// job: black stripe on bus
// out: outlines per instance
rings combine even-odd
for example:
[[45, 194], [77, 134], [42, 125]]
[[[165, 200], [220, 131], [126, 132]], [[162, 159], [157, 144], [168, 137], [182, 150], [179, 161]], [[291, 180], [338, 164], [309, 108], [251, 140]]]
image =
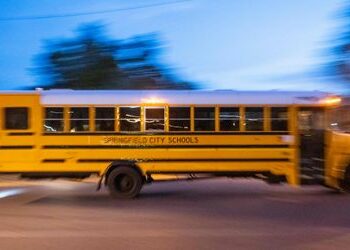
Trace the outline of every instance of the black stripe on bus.
[[32, 132], [11, 132], [6, 134], [9, 136], [31, 136], [35, 134]]
[[3, 149], [33, 149], [34, 147], [35, 146], [25, 145], [15, 145], [17, 146], [10, 145], [6, 145], [4, 146], [0, 146], [0, 150]]
[[45, 145], [41, 148], [46, 149], [140, 149], [161, 148], [165, 148], [163, 149], [172, 148], [180, 148], [178, 149], [185, 148], [288, 148], [292, 145], [286, 144], [275, 145], [263, 144], [259, 144], [251, 145], [253, 144], [245, 145], [246, 144], [240, 145], [200, 145], [193, 144], [189, 145]]
[[[165, 171], [161, 170], [162, 171], [147, 171], [146, 173], [147, 175], [154, 174], [208, 174], [216, 176], [221, 176], [242, 177], [250, 177], [255, 176], [259, 174], [267, 175], [271, 173], [270, 171], [240, 171], [234, 170], [230, 171], [226, 170], [204, 171], [182, 171], [184, 170], [179, 171], [173, 170], [169, 170]], [[187, 180], [189, 179], [176, 179], [176, 181]], [[157, 182], [161, 181], [163, 180], [157, 180]], [[202, 179], [206, 177], [200, 177]]]
[[46, 159], [42, 160], [42, 163], [62, 163], [66, 161], [65, 159]]
[[62, 177], [62, 176], [66, 177], [80, 175], [89, 175], [94, 174], [99, 175], [99, 172], [95, 171], [89, 171], [91, 172], [83, 171], [75, 171], [69, 170], [71, 171], [63, 171], [59, 172], [55, 171], [51, 172], [43, 171], [27, 171], [29, 172], [23, 171], [15, 171], [1, 172], [1, 175], [14, 174], [18, 174], [27, 176], [29, 175], [40, 176], [42, 175], [56, 177]]
[[158, 133], [150, 132], [128, 132], [91, 132], [58, 132], [44, 133], [41, 135], [48, 136], [78, 136], [82, 135], [97, 136], [138, 136], [165, 136], [167, 135], [172, 136], [176, 135], [183, 136], [187, 136], [210, 135], [264, 135], [289, 135], [291, 134], [287, 131], [275, 131], [277, 132], [271, 131], [266, 132], [262, 131], [261, 132], [257, 131], [253, 131], [233, 132], [230, 131], [226, 132], [162, 132]]
[[[200, 158], [198, 159], [141, 159], [140, 162], [288, 162], [291, 160], [288, 158], [232, 158], [228, 159], [216, 158]], [[82, 163], [92, 163], [109, 162], [120, 161], [120, 159], [78, 159], [77, 162]], [[138, 161], [136, 160], [132, 160], [136, 162]]]

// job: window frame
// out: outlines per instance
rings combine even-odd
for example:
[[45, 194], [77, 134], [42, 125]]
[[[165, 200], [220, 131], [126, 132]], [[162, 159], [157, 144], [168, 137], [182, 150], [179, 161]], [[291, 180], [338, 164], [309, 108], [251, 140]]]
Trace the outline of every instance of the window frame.
[[[124, 134], [135, 134], [143, 132], [143, 115], [144, 117], [143, 111], [144, 107], [141, 105], [135, 105], [129, 104], [131, 105], [127, 105], [117, 106], [117, 113], [118, 113], [116, 117], [117, 126], [116, 130], [121, 133]], [[123, 120], [127, 120], [127, 118], [121, 118], [121, 109], [123, 109], [124, 108], [139, 108], [140, 113], [139, 116], [139, 130], [135, 131], [137, 130], [133, 131], [121, 130], [121, 124]]]
[[[168, 108], [167, 123], [168, 121], [168, 132], [171, 133], [188, 133], [193, 132], [192, 130], [192, 126], [194, 122], [194, 121], [192, 118], [192, 107], [191, 105], [185, 106], [187, 105], [170, 105], [172, 106], [167, 106]], [[189, 117], [187, 118], [170, 118], [170, 109], [173, 108], [187, 108], [189, 111]], [[189, 121], [189, 128], [186, 130], [171, 130], [170, 125], [171, 120], [176, 121], [185, 121], [183, 120]]]
[[[243, 106], [244, 114], [243, 119], [244, 127], [244, 131], [247, 132], [262, 132], [266, 131], [266, 106], [262, 105], [250, 105], [248, 106]], [[248, 122], [247, 117], [247, 109], [251, 109], [253, 108], [258, 108], [262, 110], [262, 114], [261, 119], [262, 119], [261, 124], [261, 129], [257, 130], [247, 129]], [[241, 115], [242, 117], [242, 114]]]
[[[9, 132], [13, 132], [30, 131], [32, 130], [32, 122], [30, 118], [32, 114], [32, 111], [33, 107], [20, 105], [21, 106], [4, 106], [2, 109], [2, 117], [1, 126], [2, 130]], [[27, 117], [26, 128], [17, 128], [19, 129], [13, 128], [7, 128], [6, 124], [7, 118], [6, 109], [13, 109], [15, 108], [26, 108], [27, 110], [26, 115]]]
[[[292, 110], [290, 105], [257, 105], [219, 104], [211, 105], [201, 104], [197, 105], [189, 104], [146, 104], [117, 105], [113, 104], [109, 105], [64, 105], [48, 105], [42, 106], [42, 119], [41, 132], [50, 134], [57, 133], [119, 133], [123, 134], [162, 133], [168, 134], [177, 133], [229, 133], [260, 132], [290, 132], [292, 124], [291, 115]], [[139, 108], [139, 130], [129, 131], [121, 130], [121, 123], [128, 118], [121, 118], [121, 110], [124, 108]], [[164, 110], [164, 130], [146, 130], [147, 109], [157, 109], [158, 107]], [[221, 125], [222, 118], [220, 119], [221, 110], [226, 108], [231, 109], [239, 114], [237, 129], [233, 130], [222, 130]], [[273, 130], [272, 125], [272, 108], [285, 108], [287, 113], [287, 130]], [[259, 130], [247, 130], [247, 120], [246, 111], [250, 108], [257, 108], [261, 109], [261, 126]], [[31, 116], [34, 107], [19, 105], [18, 106], [2, 107], [3, 118], [2, 125], [4, 130], [11, 131], [10, 129], [5, 129], [5, 108], [27, 108], [28, 112], [28, 129], [12, 129], [15, 131], [26, 131], [30, 130], [32, 125]], [[46, 120], [59, 120], [63, 121], [63, 131], [45, 131], [43, 126]], [[96, 122], [99, 120], [114, 120], [114, 130], [106, 131], [96, 130]], [[189, 117], [183, 118], [170, 118], [170, 112], [171, 108], [186, 108], [186, 112], [189, 112]], [[110, 108], [114, 110], [114, 119], [108, 118], [97, 118], [96, 110], [99, 108]], [[171, 120], [180, 121], [184, 120], [189, 122], [189, 128], [186, 130], [171, 130], [170, 126]], [[46, 108], [63, 108], [63, 118], [46, 118]], [[85, 120], [89, 130], [71, 132], [73, 120]], [[71, 111], [75, 108], [86, 108], [88, 113], [88, 118], [71, 118]], [[208, 116], [209, 118], [196, 118], [196, 109], [209, 108], [213, 113]], [[200, 130], [196, 129], [196, 121], [200, 120], [210, 122], [211, 130]], [[229, 117], [226, 119], [232, 121]]]
[[[243, 132], [241, 128], [242, 128], [242, 123], [244, 123], [244, 119], [243, 119], [241, 106], [237, 106], [223, 105], [219, 105], [218, 108], [218, 115], [217, 113], [218, 121], [218, 132], [223, 132], [232, 133]], [[238, 129], [236, 130], [222, 130], [221, 127], [221, 121], [222, 121], [220, 117], [222, 108], [233, 109], [237, 109], [238, 113], [239, 116], [237, 122], [238, 120]], [[222, 119], [225, 120], [233, 121], [233, 119]]]
[[[194, 132], [207, 133], [212, 133], [216, 132], [216, 126], [217, 106], [215, 105], [207, 106], [209, 105], [197, 105], [193, 106], [193, 126]], [[213, 118], [196, 118], [196, 109], [198, 108], [208, 108], [213, 109], [214, 113], [214, 114]], [[196, 121], [213, 121], [213, 129], [211, 130], [197, 130], [196, 127]]]
[[[93, 128], [92, 128], [91, 124], [92, 124], [91, 110], [91, 106], [89, 105], [84, 105], [78, 106], [80, 105], [76, 105], [72, 106], [68, 106], [67, 108], [68, 113], [67, 116], [67, 120], [68, 132], [71, 133], [87, 133], [91, 132]], [[88, 118], [76, 118], [72, 119], [72, 114], [71, 112], [73, 108], [86, 108], [87, 110]], [[82, 130], [76, 131], [71, 131], [72, 129], [72, 121], [87, 121], [88, 127], [88, 129], [86, 130], [80, 131]]]
[[[92, 107], [93, 111], [93, 117], [92, 121], [93, 125], [93, 131], [97, 133], [112, 133], [117, 131], [118, 127], [118, 123], [117, 122], [118, 120], [117, 113], [118, 115], [117, 111], [119, 107], [113, 106], [94, 106]], [[100, 108], [108, 108], [113, 109], [113, 119], [107, 118], [108, 119], [102, 118], [95, 118], [97, 117], [97, 113], [96, 110]], [[113, 130], [97, 130], [96, 127], [97, 127], [96, 124], [97, 121], [104, 121], [107, 120], [113, 121]]]
[[[142, 111], [141, 114], [141, 120], [143, 121], [143, 125], [142, 128], [144, 132], [149, 133], [149, 132], [154, 133], [164, 133], [166, 130], [166, 125], [167, 127], [166, 121], [168, 117], [167, 113], [166, 112], [166, 106], [144, 106], [143, 109], [143, 118], [142, 115]], [[149, 110], [150, 109], [163, 109], [163, 119], [164, 125], [163, 130], [161, 130], [151, 129], [147, 130], [147, 110]], [[160, 120], [162, 120], [161, 118]]]
[[[290, 130], [290, 122], [291, 124], [290, 117], [290, 107], [286, 105], [284, 106], [270, 106], [269, 109], [269, 130], [273, 132], [289, 132]], [[286, 115], [287, 113], [286, 119], [283, 120], [286, 122], [286, 130], [274, 130], [272, 125], [274, 117], [272, 115], [273, 111], [272, 113], [273, 108], [284, 108], [286, 111]]]
[[[66, 130], [66, 115], [65, 115], [67, 110], [66, 109], [67, 107], [63, 105], [59, 106], [43, 106], [42, 111], [42, 132], [45, 133], [64, 133]], [[63, 127], [62, 131], [45, 131], [44, 127], [46, 119], [47, 120], [62, 120], [63, 122]], [[63, 116], [62, 119], [56, 118], [51, 118], [47, 119], [46, 116], [46, 109], [48, 108], [62, 108], [63, 112]]]

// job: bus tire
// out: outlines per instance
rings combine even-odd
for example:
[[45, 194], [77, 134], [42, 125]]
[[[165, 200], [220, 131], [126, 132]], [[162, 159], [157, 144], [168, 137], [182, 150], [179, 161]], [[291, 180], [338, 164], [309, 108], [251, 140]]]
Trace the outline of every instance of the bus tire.
[[126, 166], [120, 166], [113, 169], [107, 178], [107, 185], [110, 193], [113, 198], [124, 199], [129, 199], [137, 197], [139, 194], [143, 184], [143, 180], [141, 174], [137, 170], [132, 167]]

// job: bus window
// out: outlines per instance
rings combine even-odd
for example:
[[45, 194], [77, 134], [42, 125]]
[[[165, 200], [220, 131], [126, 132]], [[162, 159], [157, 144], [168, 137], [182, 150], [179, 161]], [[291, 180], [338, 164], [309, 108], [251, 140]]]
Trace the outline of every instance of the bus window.
[[333, 130], [339, 131], [350, 132], [350, 106], [348, 105], [344, 105], [346, 106], [342, 106], [334, 108], [330, 110], [330, 117], [328, 127]]
[[190, 129], [190, 121], [191, 123], [190, 114], [190, 107], [169, 107], [169, 131], [189, 131]]
[[46, 107], [45, 110], [44, 130], [46, 132], [60, 132], [64, 130], [64, 109], [61, 107]]
[[119, 114], [120, 131], [131, 132], [139, 132], [141, 128], [140, 123], [141, 108], [139, 107], [120, 107], [119, 112], [120, 116]]
[[164, 131], [164, 108], [152, 107], [146, 107], [145, 110], [145, 131]]
[[285, 107], [272, 107], [271, 110], [271, 130], [274, 131], [288, 131], [288, 109]]
[[29, 109], [26, 107], [12, 107], [10, 108], [5, 108], [5, 129], [10, 130], [21, 130], [28, 129], [29, 125], [28, 119], [28, 115]]
[[306, 108], [300, 108], [298, 112], [298, 127], [301, 132], [307, 134], [311, 131], [324, 130], [325, 126], [325, 122], [324, 111], [322, 108], [308, 108], [304, 107]]
[[87, 107], [72, 107], [74, 108], [70, 108], [70, 132], [74, 132], [89, 131], [89, 108]]
[[220, 121], [220, 131], [239, 131], [240, 127], [240, 115], [239, 108], [237, 107], [220, 107], [220, 115], [219, 113]]
[[215, 129], [215, 108], [213, 107], [195, 107], [194, 112], [195, 110], [195, 130], [198, 131], [214, 131]]
[[115, 129], [115, 108], [113, 107], [96, 107], [95, 110], [95, 130], [98, 131], [114, 131]]
[[246, 108], [245, 109], [245, 121], [246, 131], [263, 131], [263, 108], [261, 107], [248, 107]]

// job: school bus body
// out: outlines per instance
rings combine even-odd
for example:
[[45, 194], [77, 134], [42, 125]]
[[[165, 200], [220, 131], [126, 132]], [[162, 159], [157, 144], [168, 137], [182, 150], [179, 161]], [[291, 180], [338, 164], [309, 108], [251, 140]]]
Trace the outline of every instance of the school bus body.
[[[2, 93], [0, 106], [1, 112], [0, 147], [0, 173], [16, 173], [26, 177], [62, 177], [83, 178], [95, 174], [103, 177], [115, 165], [125, 166], [130, 164], [136, 167], [145, 180], [151, 181], [153, 174], [210, 174], [218, 176], [238, 176], [259, 178], [270, 180], [269, 177], [276, 177], [292, 185], [298, 185], [302, 183], [301, 141], [298, 112], [303, 108], [306, 113], [315, 108], [322, 110], [324, 117], [324, 159], [322, 159], [324, 184], [333, 188], [341, 188], [339, 183], [345, 178], [345, 173], [350, 161], [350, 153], [347, 152], [350, 145], [350, 135], [326, 130], [327, 114], [330, 105], [318, 101], [328, 95], [317, 96], [317, 101], [313, 99], [296, 103], [255, 103], [250, 101], [246, 103], [238, 103], [233, 100], [229, 103], [219, 103], [213, 102], [192, 104], [190, 100], [173, 103], [166, 102], [166, 98], [160, 103], [137, 102], [130, 97], [130, 104], [126, 104], [117, 99], [113, 102], [107, 100], [103, 103], [96, 102], [91, 104], [88, 97], [83, 103], [78, 96], [79, 92], [58, 92], [58, 95], [77, 95], [75, 102], [51, 100], [56, 92], [45, 91], [30, 92]], [[139, 106], [141, 111], [140, 131], [133, 133], [120, 131], [119, 110], [123, 106]], [[169, 131], [169, 107], [179, 107], [188, 106], [191, 110], [191, 126], [187, 132]], [[95, 131], [95, 107], [115, 107], [115, 130], [107, 132]], [[215, 109], [214, 126], [212, 131], [194, 131], [194, 108], [209, 106]], [[239, 131], [220, 131], [219, 107], [237, 107], [240, 112]], [[62, 131], [55, 133], [44, 131], [45, 107], [61, 107], [64, 112]], [[89, 115], [88, 131], [80, 132], [72, 132], [69, 123], [70, 107], [87, 107]], [[164, 107], [164, 131], [145, 131], [145, 112], [148, 107]], [[24, 129], [8, 129], [6, 121], [7, 108], [28, 108], [28, 126]], [[247, 131], [243, 108], [260, 106], [263, 111], [262, 131]], [[287, 107], [288, 128], [284, 131], [271, 131], [271, 107]], [[155, 93], [162, 98], [163, 92], [143, 92], [143, 97], [151, 96]], [[43, 92], [49, 93], [45, 98]], [[124, 94], [117, 91], [120, 96]]]
[[325, 177], [325, 184], [330, 187], [338, 189], [343, 189], [342, 185], [345, 180], [345, 185], [348, 190], [349, 182], [349, 176], [345, 176], [346, 172], [349, 173], [350, 169], [350, 134], [341, 133], [337, 132], [329, 132], [328, 144], [326, 148], [327, 156], [326, 160]]

